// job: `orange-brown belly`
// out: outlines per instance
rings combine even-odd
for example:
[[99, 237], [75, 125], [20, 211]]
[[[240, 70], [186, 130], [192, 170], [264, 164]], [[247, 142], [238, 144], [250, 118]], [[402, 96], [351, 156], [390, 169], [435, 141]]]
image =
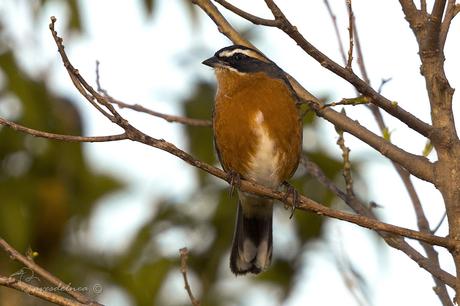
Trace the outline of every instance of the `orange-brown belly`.
[[274, 80], [266, 78], [261, 80], [252, 87], [245, 87], [232, 91], [219, 89], [216, 99], [213, 119], [215, 143], [221, 164], [226, 171], [234, 171], [246, 178], [252, 179], [262, 184], [272, 187], [277, 186], [292, 175], [297, 167], [299, 159], [301, 142], [301, 124], [293, 98], [281, 80]]

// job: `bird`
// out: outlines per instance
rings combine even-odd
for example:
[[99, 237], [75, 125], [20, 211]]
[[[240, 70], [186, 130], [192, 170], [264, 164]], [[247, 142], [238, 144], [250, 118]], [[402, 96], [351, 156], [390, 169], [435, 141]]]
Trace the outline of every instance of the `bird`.
[[[240, 45], [232, 45], [221, 49], [202, 63], [213, 68], [217, 81], [217, 88], [213, 110], [213, 124], [214, 144], [218, 158], [225, 172], [232, 177], [231, 181], [239, 182], [239, 179], [247, 179], [271, 188], [279, 188], [292, 176], [298, 167], [302, 144], [302, 122], [298, 106], [298, 99], [283, 70], [257, 50]], [[273, 200], [238, 190], [238, 208], [233, 241], [230, 257], [230, 269], [235, 275], [258, 274], [270, 267], [272, 256], [272, 240]]]

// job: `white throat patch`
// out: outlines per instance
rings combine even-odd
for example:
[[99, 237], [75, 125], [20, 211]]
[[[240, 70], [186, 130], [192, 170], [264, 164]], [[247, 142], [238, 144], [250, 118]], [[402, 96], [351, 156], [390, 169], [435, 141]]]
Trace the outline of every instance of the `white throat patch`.
[[234, 73], [241, 75], [245, 75], [248, 73], [241, 72], [234, 68], [229, 66], [216, 66], [214, 70], [215, 70], [216, 74], [222, 71], [223, 70], [228, 70]]

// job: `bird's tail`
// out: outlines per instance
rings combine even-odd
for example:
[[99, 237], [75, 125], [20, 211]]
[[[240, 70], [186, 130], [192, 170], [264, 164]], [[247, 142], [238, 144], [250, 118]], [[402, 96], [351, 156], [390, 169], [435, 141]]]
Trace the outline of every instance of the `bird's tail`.
[[270, 265], [272, 254], [272, 227], [273, 201], [268, 199], [240, 193], [235, 230], [232, 249], [230, 259], [230, 267], [232, 272], [236, 275], [243, 275], [249, 272], [257, 274], [264, 270]]

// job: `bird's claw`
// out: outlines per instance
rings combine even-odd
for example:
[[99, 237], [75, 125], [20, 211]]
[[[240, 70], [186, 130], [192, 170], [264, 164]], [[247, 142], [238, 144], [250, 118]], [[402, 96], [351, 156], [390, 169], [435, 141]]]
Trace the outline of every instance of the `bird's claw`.
[[232, 170], [231, 169], [228, 173], [227, 171], [227, 180], [231, 186], [230, 193], [231, 197], [234, 194], [236, 189], [240, 189], [239, 188], [241, 184], [241, 179], [240, 175], [236, 172]]
[[283, 182], [283, 184], [286, 188], [286, 192], [284, 197], [283, 198], [283, 202], [285, 202], [286, 203], [289, 197], [292, 197], [292, 205], [290, 206], [291, 210], [291, 214], [289, 218], [292, 219], [293, 216], [296, 209], [297, 208], [299, 207], [299, 195], [296, 189], [291, 185], [287, 182]]

